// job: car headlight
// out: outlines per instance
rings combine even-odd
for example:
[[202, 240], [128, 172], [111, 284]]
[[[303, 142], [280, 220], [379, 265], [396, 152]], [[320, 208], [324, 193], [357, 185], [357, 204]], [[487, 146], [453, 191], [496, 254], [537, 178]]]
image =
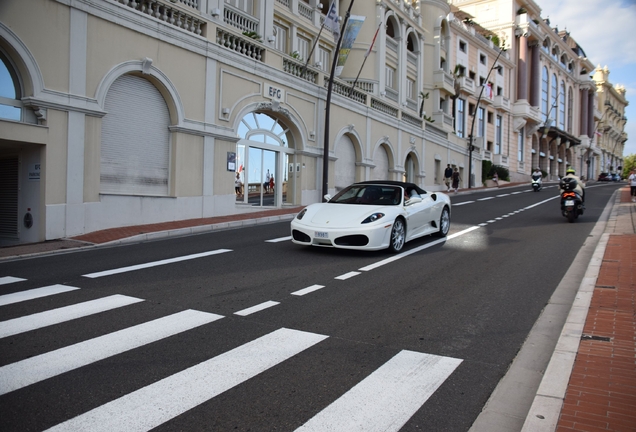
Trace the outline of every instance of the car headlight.
[[296, 217], [298, 220], [302, 220], [302, 219], [306, 213], [307, 211], [306, 207], [305, 209], [301, 210]]
[[362, 224], [374, 222], [380, 219], [386, 215], [383, 213], [374, 213], [366, 218], [363, 222], [362, 220]]

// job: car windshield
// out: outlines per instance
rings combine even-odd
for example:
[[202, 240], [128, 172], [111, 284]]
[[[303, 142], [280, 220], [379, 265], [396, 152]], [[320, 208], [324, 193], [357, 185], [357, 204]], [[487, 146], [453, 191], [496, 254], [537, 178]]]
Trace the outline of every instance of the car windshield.
[[402, 200], [403, 192], [403, 188], [397, 186], [387, 185], [354, 184], [342, 190], [329, 201], [329, 203], [348, 204], [377, 205], [400, 205]]

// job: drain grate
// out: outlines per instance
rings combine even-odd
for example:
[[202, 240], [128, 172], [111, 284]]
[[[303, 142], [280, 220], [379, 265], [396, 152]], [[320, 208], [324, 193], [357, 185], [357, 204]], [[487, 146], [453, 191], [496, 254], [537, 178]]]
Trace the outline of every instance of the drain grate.
[[595, 285], [595, 288], [606, 289], [616, 289], [616, 286], [602, 285]]
[[612, 338], [599, 336], [589, 335], [584, 334], [581, 336], [581, 340], [592, 340], [597, 341], [610, 342]]

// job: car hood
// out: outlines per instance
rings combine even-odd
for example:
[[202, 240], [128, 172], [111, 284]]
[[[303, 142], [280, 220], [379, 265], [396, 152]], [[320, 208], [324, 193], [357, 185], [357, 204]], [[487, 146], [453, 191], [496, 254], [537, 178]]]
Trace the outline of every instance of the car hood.
[[320, 204], [315, 204], [309, 207], [306, 216], [307, 220], [311, 225], [328, 227], [333, 228], [345, 228], [360, 225], [363, 220], [370, 215], [376, 212], [382, 212], [386, 214], [388, 210], [386, 206], [373, 206], [367, 205], [345, 204], [322, 203]]

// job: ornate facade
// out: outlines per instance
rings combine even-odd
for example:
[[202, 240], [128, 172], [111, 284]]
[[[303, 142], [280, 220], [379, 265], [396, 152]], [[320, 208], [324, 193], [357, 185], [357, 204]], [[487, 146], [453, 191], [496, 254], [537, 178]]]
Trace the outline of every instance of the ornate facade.
[[[463, 187], [480, 186], [483, 159], [509, 167], [512, 180], [525, 180], [536, 163], [555, 176], [582, 159], [577, 149], [591, 142], [589, 125], [603, 116], [593, 108], [583, 112], [582, 103], [594, 108], [594, 84], [587, 75], [593, 66], [539, 18], [537, 4], [525, 2], [484, 15], [483, 7], [498, 1], [461, 1], [454, 10], [446, 0], [356, 0], [351, 10], [352, 19], [365, 19], [338, 76], [330, 80], [338, 39], [322, 26], [331, 4], [323, 0], [3, 0], [0, 21], [0, 245], [55, 239], [113, 227], [249, 212], [266, 207], [298, 206], [320, 201], [324, 191], [332, 193], [354, 181], [377, 179], [408, 180], [430, 190], [443, 190], [442, 175], [446, 163], [459, 168]], [[544, 67], [557, 78], [557, 90], [548, 89], [548, 102], [556, 110], [543, 114], [541, 78]], [[351, 0], [335, 1], [337, 14], [346, 19]], [[550, 103], [564, 84], [568, 97]], [[503, 52], [493, 36], [506, 43]], [[587, 146], [599, 158], [596, 145]], [[545, 129], [547, 117], [555, 121]]]

